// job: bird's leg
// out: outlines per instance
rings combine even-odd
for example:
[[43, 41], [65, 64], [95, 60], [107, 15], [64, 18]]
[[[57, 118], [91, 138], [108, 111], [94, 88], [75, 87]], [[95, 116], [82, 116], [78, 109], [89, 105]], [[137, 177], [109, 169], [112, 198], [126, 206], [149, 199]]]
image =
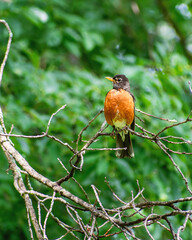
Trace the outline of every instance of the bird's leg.
[[113, 129], [111, 133], [111, 136], [114, 140], [116, 136], [116, 130], [114, 126], [113, 125]]

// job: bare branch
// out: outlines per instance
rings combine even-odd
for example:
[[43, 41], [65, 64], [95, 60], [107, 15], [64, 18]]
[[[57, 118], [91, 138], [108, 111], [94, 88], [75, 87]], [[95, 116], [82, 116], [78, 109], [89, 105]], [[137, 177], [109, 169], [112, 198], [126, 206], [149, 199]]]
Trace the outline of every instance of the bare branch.
[[78, 147], [79, 141], [83, 140], [82, 139], [82, 135], [83, 133], [91, 124], [104, 110], [105, 109], [103, 109], [99, 111], [93, 119], [89, 121], [89, 122], [80, 132], [78, 136], [78, 138], [76, 142], [76, 151], [78, 151]]
[[7, 60], [11, 45], [11, 43], [13, 35], [11, 30], [8, 24], [5, 20], [0, 19], [0, 23], [2, 23], [6, 28], [8, 32], [9, 36], [8, 43], [7, 42], [7, 47], [4, 57], [3, 61], [0, 67], [0, 86], [1, 88], [1, 84], [3, 75], [4, 68]]
[[[86, 192], [80, 183], [73, 177], [72, 176], [73, 181], [77, 184], [84, 194], [89, 203], [90, 203], [90, 200]], [[70, 173], [58, 157], [58, 160], [61, 165], [65, 170], [69, 175]]]
[[172, 163], [180, 174], [185, 183], [186, 186], [188, 191], [189, 191], [190, 194], [192, 194], [192, 192], [189, 186], [188, 181], [179, 167], [175, 162], [171, 156], [165, 149], [164, 145], [159, 141], [158, 140], [157, 144], [169, 158], [170, 159]]
[[157, 214], [151, 214], [147, 216], [144, 222], [144, 225], [147, 232], [149, 236], [152, 240], [155, 240], [149, 231], [147, 227], [148, 221], [148, 219], [152, 217], [153, 216], [157, 216]]
[[189, 118], [191, 114], [191, 111], [190, 113], [186, 120], [173, 124], [169, 126], [167, 126], [157, 133], [154, 138], [155, 138], [168, 129], [175, 127], [188, 122], [192, 121], [192, 119]]
[[47, 127], [45, 134], [46, 136], [48, 134], [49, 128], [52, 120], [54, 116], [62, 110], [65, 109], [66, 105], [67, 104], [64, 105], [58, 109], [55, 113], [52, 114], [48, 122]]
[[138, 112], [151, 117], [161, 120], [171, 122], [176, 122], [178, 121], [174, 119], [172, 120], [165, 118], [163, 118], [150, 114], [143, 111], [141, 111], [141, 110], [136, 108], [135, 110]]
[[47, 221], [49, 216], [52, 211], [54, 202], [55, 194], [57, 193], [53, 192], [52, 200], [51, 201], [50, 208], [47, 213], [44, 221], [43, 228], [43, 235], [44, 239], [48, 239], [46, 233], [46, 227]]
[[178, 240], [182, 239], [180, 237], [180, 233], [182, 230], [183, 232], [186, 227], [187, 222], [189, 218], [190, 214], [187, 214], [185, 218], [184, 224], [181, 226], [179, 228], [177, 232], [177, 240]]
[[96, 220], [95, 216], [93, 216], [92, 225], [90, 231], [90, 233], [88, 239], [89, 240], [93, 239], [92, 238], [92, 237], [96, 239], [97, 239], [96, 236], [92, 235], [94, 234], [94, 230], [96, 222]]
[[28, 207], [26, 210], [27, 210], [27, 217], [29, 229], [30, 235], [32, 240], [34, 240], [33, 233], [32, 229], [30, 215]]
[[[31, 200], [28, 194], [24, 193], [26, 192], [26, 188], [23, 181], [20, 171], [19, 167], [16, 165], [15, 158], [8, 152], [4, 146], [3, 146], [3, 150], [5, 153], [7, 157], [9, 163], [9, 167], [11, 171], [12, 169], [14, 180], [14, 185], [16, 189], [20, 194], [23, 198], [25, 202], [26, 207], [28, 216], [30, 216], [32, 222], [38, 239], [42, 239], [42, 235], [36, 216], [35, 211], [32, 204]], [[2, 137], [3, 139], [13, 147], [9, 141], [4, 137]], [[29, 228], [31, 236], [32, 236], [32, 230], [33, 229]], [[0, 134], [3, 130], [0, 124]], [[2, 139], [0, 137], [0, 143], [3, 145], [2, 143]], [[29, 219], [28, 217], [28, 221], [30, 221]]]

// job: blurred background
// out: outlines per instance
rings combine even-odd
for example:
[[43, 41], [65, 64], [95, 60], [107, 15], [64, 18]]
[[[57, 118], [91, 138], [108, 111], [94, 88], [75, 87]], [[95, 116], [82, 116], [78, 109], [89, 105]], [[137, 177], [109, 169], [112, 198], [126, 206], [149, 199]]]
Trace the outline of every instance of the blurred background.
[[[191, 65], [192, 59], [192, 3], [188, 0], [157, 1], [143, 0], [134, 1], [116, 0], [91, 1], [85, 0], [72, 1], [66, 0], [30, 0], [26, 1], [10, 0], [0, 0], [0, 18], [7, 21], [13, 33], [13, 39], [2, 83], [0, 99], [7, 131], [14, 125], [13, 133], [31, 135], [39, 134], [45, 131], [50, 115], [63, 105], [67, 104], [66, 108], [55, 117], [50, 128], [50, 133], [73, 146], [81, 129], [102, 109], [106, 93], [112, 88], [112, 83], [106, 80], [104, 76], [113, 76], [117, 74], [125, 74], [129, 79], [132, 91], [136, 98], [136, 108], [154, 115], [180, 121], [186, 119], [192, 107], [192, 97], [190, 93], [188, 82], [192, 77]], [[114, 151], [90, 151], [85, 154], [83, 171], [75, 174], [76, 179], [80, 182], [93, 200], [94, 195], [90, 185], [94, 184], [101, 192], [101, 199], [104, 205], [109, 208], [115, 205], [111, 192], [105, 183], [105, 176], [118, 196], [125, 201], [131, 200], [131, 190], [135, 195], [138, 191], [137, 179], [141, 188], [145, 187], [144, 196], [150, 200], [169, 200], [188, 196], [185, 185], [170, 161], [157, 146], [145, 139], [132, 136], [135, 153], [135, 159], [116, 159]], [[26, 212], [23, 200], [13, 186], [13, 180], [11, 172], [5, 173], [9, 165], [0, 149], [0, 239], [30, 239], [26, 217]], [[57, 157], [70, 169], [68, 162], [71, 156], [70, 151], [52, 140], [46, 138], [34, 140], [18, 138], [11, 138], [16, 148], [29, 162], [36, 170], [55, 181], [62, 177], [66, 174], [58, 162]], [[170, 123], [136, 113], [144, 122], [142, 124], [137, 118], [136, 122], [155, 134]], [[190, 182], [192, 165], [191, 156], [173, 155], [174, 159]], [[179, 126], [166, 132], [167, 135], [182, 136], [190, 140], [192, 127], [188, 124]], [[83, 139], [88, 141], [98, 130], [105, 119], [102, 113], [85, 133]], [[2, 62], [8, 38], [8, 34], [4, 26], [0, 24], [0, 61]], [[109, 137], [101, 137], [91, 147], [115, 147], [115, 140]], [[152, 226], [150, 230], [154, 235], [155, 239], [170, 239], [169, 234], [159, 227]], [[48, 222], [49, 226], [48, 235], [51, 239], [55, 239], [63, 233], [58, 229]], [[83, 194], [76, 185], [70, 182], [70, 187], [66, 182], [63, 186], [83, 199]], [[190, 152], [189, 146], [177, 146], [166, 145], [176, 150]], [[183, 234], [183, 239], [191, 239], [192, 225], [188, 227]], [[176, 217], [171, 222], [177, 228], [183, 223], [184, 218]], [[149, 237], [145, 231], [141, 231], [139, 236], [144, 240]], [[190, 203], [186, 203], [179, 206], [184, 210], [190, 208]], [[63, 211], [56, 205], [54, 211], [56, 215]], [[34, 188], [41, 190], [42, 186], [34, 182]], [[112, 131], [112, 127], [108, 127], [107, 132]], [[62, 216], [63, 221], [69, 221]]]

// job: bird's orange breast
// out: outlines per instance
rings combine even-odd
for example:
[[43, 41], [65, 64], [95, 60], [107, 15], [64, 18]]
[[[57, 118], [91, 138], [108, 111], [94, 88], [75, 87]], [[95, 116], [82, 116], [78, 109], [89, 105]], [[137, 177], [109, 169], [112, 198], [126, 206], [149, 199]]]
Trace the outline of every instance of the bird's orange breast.
[[122, 122], [124, 126], [125, 125], [129, 125], [133, 122], [134, 116], [134, 102], [133, 98], [130, 94], [130, 93], [122, 89], [117, 90], [115, 89], [111, 89], [107, 94], [105, 100], [104, 109], [104, 113], [107, 123], [113, 126], [117, 122]]

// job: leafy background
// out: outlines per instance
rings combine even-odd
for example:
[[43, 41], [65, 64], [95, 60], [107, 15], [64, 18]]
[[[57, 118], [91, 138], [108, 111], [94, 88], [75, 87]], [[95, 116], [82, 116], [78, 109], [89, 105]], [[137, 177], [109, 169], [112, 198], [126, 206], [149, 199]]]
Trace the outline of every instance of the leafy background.
[[[56, 0], [40, 1], [32, 0], [25, 1], [0, 1], [0, 16], [7, 21], [13, 32], [13, 40], [3, 79], [0, 98], [7, 129], [14, 125], [13, 133], [35, 135], [45, 131], [50, 115], [63, 105], [67, 103], [67, 107], [54, 118], [50, 129], [50, 133], [74, 146], [74, 142], [77, 138], [79, 132], [103, 107], [105, 95], [111, 88], [111, 83], [105, 80], [105, 76], [112, 76], [119, 73], [129, 76], [132, 91], [136, 98], [136, 107], [151, 114], [171, 119], [184, 120], [191, 110], [192, 102], [188, 82], [191, 78], [192, 46], [192, 30], [191, 26], [192, 3], [187, 0], [158, 1], [140, 0], [136, 1], [110, 0], [99, 1], [94, 0], [62, 1]], [[155, 144], [134, 135], [133, 142], [136, 157], [132, 159], [116, 159], [114, 152], [88, 152], [85, 156], [85, 161], [82, 172], [77, 172], [75, 177], [83, 186], [94, 201], [94, 196], [90, 185], [93, 184], [101, 190], [101, 198], [104, 205], [108, 207], [112, 205], [110, 190], [104, 182], [106, 178], [120, 198], [126, 201], [131, 198], [131, 190], [136, 194], [138, 190], [136, 180], [138, 179], [141, 187], [145, 188], [144, 194], [147, 199], [154, 200], [169, 200], [188, 196], [183, 182], [170, 161]], [[5, 173], [9, 167], [2, 151], [0, 151], [1, 168], [0, 175], [0, 239], [29, 239], [24, 202], [13, 187], [11, 172]], [[57, 180], [65, 174], [58, 162], [59, 157], [68, 168], [68, 161], [71, 155], [70, 151], [51, 140], [43, 138], [38, 140], [20, 139], [12, 139], [15, 146], [36, 170], [53, 180]], [[192, 161], [190, 156], [180, 156], [172, 155], [190, 182], [191, 178]], [[157, 132], [168, 123], [147, 117], [137, 113], [145, 121], [142, 126], [153, 132]], [[191, 139], [191, 125], [177, 127], [167, 133]], [[6, 46], [8, 35], [3, 25], [0, 25], [0, 60], [2, 60]], [[100, 116], [86, 132], [84, 139], [88, 139], [96, 133], [104, 120], [104, 115]], [[92, 147], [115, 147], [114, 138], [102, 137]], [[156, 239], [169, 239], [169, 235], [157, 226], [150, 229]], [[51, 220], [49, 224], [48, 236], [53, 239], [61, 235], [61, 230], [53, 227]], [[71, 182], [69, 186], [65, 182], [64, 187], [83, 198], [83, 193]], [[184, 239], [191, 239], [192, 225], [189, 225], [182, 235]], [[71, 220], [64, 218], [65, 211], [56, 206], [54, 211], [69, 223]], [[183, 222], [184, 218], [174, 218], [172, 222], [176, 230]], [[147, 234], [144, 230], [140, 232], [141, 239], [147, 239]], [[189, 146], [182, 146], [181, 151], [190, 151]], [[183, 209], [188, 209], [191, 203], [180, 205]]]

